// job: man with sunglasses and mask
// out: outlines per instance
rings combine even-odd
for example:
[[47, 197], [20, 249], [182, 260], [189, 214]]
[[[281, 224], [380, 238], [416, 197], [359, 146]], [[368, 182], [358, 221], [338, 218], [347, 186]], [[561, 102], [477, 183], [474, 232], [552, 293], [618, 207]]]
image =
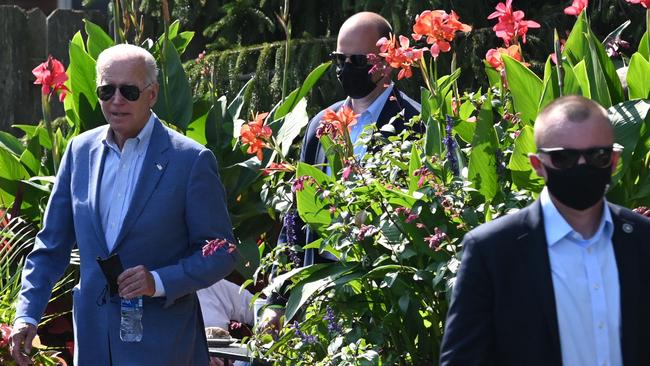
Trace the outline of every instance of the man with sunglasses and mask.
[[[151, 110], [156, 102], [159, 92], [157, 64], [150, 53], [140, 47], [122, 44], [104, 50], [97, 58], [97, 93], [103, 114], [108, 124], [83, 133], [71, 140], [63, 157], [45, 215], [43, 227], [36, 237], [33, 251], [26, 258], [14, 329], [11, 338], [12, 355], [19, 365], [29, 364], [28, 352], [54, 285], [68, 265], [71, 251], [76, 243], [80, 257], [80, 283], [73, 289], [73, 315], [75, 327], [75, 365], [209, 365], [209, 358], [203, 323], [196, 291], [209, 286], [229, 274], [234, 266], [234, 257], [223, 248], [206, 257], [201, 253], [206, 240], [223, 239], [234, 242], [224, 191], [219, 179], [216, 159], [210, 150], [165, 126]], [[141, 339], [121, 337], [121, 299], [132, 299], [142, 297]], [[107, 279], [99, 263], [102, 259], [119, 257], [120, 266], [114, 262], [114, 279]]]
[[[392, 29], [387, 20], [378, 14], [370, 12], [361, 12], [350, 17], [342, 25], [338, 34], [336, 51], [331, 53], [330, 57], [336, 69], [336, 74], [346, 98], [335, 103], [319, 113], [309, 122], [303, 141], [300, 160], [320, 167], [329, 174], [332, 174], [327, 167], [325, 153], [317, 137], [316, 132], [327, 109], [337, 111], [344, 106], [351, 108], [358, 117], [350, 132], [352, 143], [356, 142], [365, 127], [374, 124], [384, 137], [400, 134], [406, 127], [406, 123], [414, 116], [419, 114], [421, 106], [395, 87], [391, 79], [391, 69], [388, 65], [376, 68], [384, 70], [379, 72], [371, 72], [373, 66], [369, 61], [368, 55], [377, 55], [380, 51], [377, 43], [379, 39], [390, 36]], [[261, 327], [270, 325], [279, 326], [278, 318], [281, 313], [276, 307], [286, 305], [287, 294], [273, 293], [268, 303], [275, 306], [264, 311]], [[297, 235], [297, 244], [304, 245], [317, 239], [314, 232], [305, 227], [304, 222], [297, 216], [291, 223], [291, 231]], [[298, 254], [303, 266], [336, 260], [330, 253], [319, 254], [313, 249], [309, 249]], [[358, 160], [370, 149], [376, 148], [377, 140], [372, 139], [369, 145], [357, 143], [353, 149]], [[278, 243], [287, 243], [287, 227], [285, 222]], [[421, 133], [424, 129], [418, 124], [413, 128]]]
[[469, 232], [463, 240], [464, 253], [454, 287], [441, 352], [440, 365], [541, 365], [590, 366], [650, 365], [650, 293], [648, 289], [650, 282], [650, 220], [622, 207], [609, 203], [604, 197], [620, 156], [620, 150], [614, 142], [614, 132], [605, 109], [593, 101], [577, 96], [566, 96], [553, 101], [538, 116], [534, 129], [537, 153], [528, 155], [532, 166], [547, 183], [538, 200], [522, 210], [485, 224]]

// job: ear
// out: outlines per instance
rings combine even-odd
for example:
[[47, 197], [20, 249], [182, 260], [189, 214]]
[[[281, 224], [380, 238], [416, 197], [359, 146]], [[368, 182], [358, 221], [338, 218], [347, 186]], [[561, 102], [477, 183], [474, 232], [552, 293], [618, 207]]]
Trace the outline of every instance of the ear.
[[529, 153], [528, 155], [530, 164], [531, 164], [537, 175], [545, 179], [546, 179], [546, 172], [541, 160], [537, 154]]
[[159, 85], [156, 81], [156, 83], [152, 84], [150, 88], [149, 100], [150, 108], [153, 108], [157, 101], [159, 90]]

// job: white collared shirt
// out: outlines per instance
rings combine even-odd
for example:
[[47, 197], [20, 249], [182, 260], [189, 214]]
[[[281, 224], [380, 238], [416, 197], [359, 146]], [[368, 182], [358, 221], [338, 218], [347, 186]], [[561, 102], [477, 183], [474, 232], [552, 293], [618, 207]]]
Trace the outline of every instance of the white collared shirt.
[[[350, 133], [351, 142], [354, 144], [354, 154], [359, 160], [364, 155], [367, 149], [367, 144], [355, 144], [359, 136], [365, 127], [373, 123], [376, 123], [386, 102], [393, 91], [394, 85], [392, 81], [389, 86], [373, 101], [366, 111], [365, 111], [357, 118], [357, 122], [352, 127]], [[344, 103], [344, 105], [351, 107], [351, 98], [348, 97]]]
[[603, 213], [596, 233], [590, 238], [584, 238], [569, 225], [552, 202], [548, 191], [545, 187], [540, 196], [549, 256], [556, 306], [562, 358], [563, 364], [567, 366], [622, 366], [620, 334], [621, 321], [620, 306], [620, 288], [618, 278], [618, 271], [612, 243], [613, 223], [610, 211], [605, 201], [603, 208]]

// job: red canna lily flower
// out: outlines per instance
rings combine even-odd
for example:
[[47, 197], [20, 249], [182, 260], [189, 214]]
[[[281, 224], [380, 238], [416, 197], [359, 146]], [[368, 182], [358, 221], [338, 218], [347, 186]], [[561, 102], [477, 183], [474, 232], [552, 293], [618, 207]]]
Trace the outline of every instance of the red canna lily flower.
[[629, 3], [634, 4], [640, 4], [644, 7], [646, 8], [650, 8], [650, 0], [625, 0]]
[[[500, 48], [492, 49], [488, 50], [487, 54], [485, 59], [493, 68], [500, 72], [504, 69], [504, 65], [501, 54], [505, 54], [521, 62], [522, 61], [521, 50], [518, 45], [513, 45], [507, 48]], [[524, 65], [529, 66], [525, 62]]]
[[0, 348], [8, 346], [9, 342], [9, 338], [12, 331], [12, 327], [6, 324], [0, 324]]
[[47, 61], [42, 63], [32, 70], [33, 75], [37, 78], [33, 84], [42, 85], [42, 94], [48, 96], [55, 93], [59, 93], [59, 99], [62, 103], [69, 90], [64, 84], [68, 79], [65, 69], [62, 63], [58, 60], [49, 55]]
[[567, 15], [571, 15], [578, 16], [588, 5], [588, 0], [573, 0], [572, 5], [564, 9], [564, 13]]
[[419, 61], [423, 57], [423, 53], [426, 48], [422, 49], [411, 48], [409, 39], [400, 35], [399, 40], [400, 46], [397, 48], [397, 41], [394, 35], [391, 34], [389, 39], [383, 37], [376, 43], [380, 50], [379, 56], [383, 57], [389, 66], [396, 69], [399, 68], [398, 79], [409, 78], [412, 76], [412, 71], [411, 66]]
[[431, 45], [430, 50], [431, 54], [436, 59], [441, 52], [448, 52], [451, 48], [450, 43], [454, 38], [457, 31], [468, 32], [472, 29], [469, 25], [461, 23], [457, 14], [453, 11], [449, 14], [441, 10], [427, 10], [416, 16], [412, 37], [417, 41], [426, 36], [426, 42]]
[[493, 28], [498, 38], [502, 38], [506, 46], [508, 46], [512, 43], [516, 43], [519, 37], [521, 37], [523, 43], [526, 43], [526, 35], [529, 28], [539, 28], [540, 24], [534, 21], [528, 20], [524, 20], [525, 13], [522, 11], [513, 11], [512, 6], [512, 0], [506, 0], [506, 3], [498, 3], [496, 7], [495, 6], [496, 11], [489, 15], [486, 19], [491, 19], [498, 18], [498, 23]]
[[338, 136], [343, 135], [345, 130], [349, 131], [356, 122], [359, 115], [354, 113], [354, 111], [349, 106], [343, 106], [336, 112], [331, 109], [327, 109], [322, 118], [321, 123], [316, 132], [316, 136], [319, 138], [323, 135], [329, 135], [333, 140]]
[[267, 144], [272, 134], [272, 129], [268, 126], [264, 125], [264, 120], [269, 113], [261, 113], [253, 116], [253, 121], [242, 125], [240, 133], [240, 139], [241, 143], [248, 146], [247, 153], [252, 154], [256, 154], [259, 160], [263, 160], [263, 149]]

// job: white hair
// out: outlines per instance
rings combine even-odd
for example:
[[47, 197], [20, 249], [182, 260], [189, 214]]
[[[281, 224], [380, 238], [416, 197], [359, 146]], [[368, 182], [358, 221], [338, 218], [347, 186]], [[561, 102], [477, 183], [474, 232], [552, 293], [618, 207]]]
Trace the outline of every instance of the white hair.
[[155, 60], [151, 53], [143, 48], [134, 45], [126, 44], [118, 44], [102, 51], [97, 58], [96, 67], [96, 83], [98, 87], [102, 81], [101, 79], [103, 70], [105, 66], [109, 61], [119, 59], [139, 59], [144, 62], [146, 69], [146, 84], [155, 83], [157, 80], [159, 71]]

